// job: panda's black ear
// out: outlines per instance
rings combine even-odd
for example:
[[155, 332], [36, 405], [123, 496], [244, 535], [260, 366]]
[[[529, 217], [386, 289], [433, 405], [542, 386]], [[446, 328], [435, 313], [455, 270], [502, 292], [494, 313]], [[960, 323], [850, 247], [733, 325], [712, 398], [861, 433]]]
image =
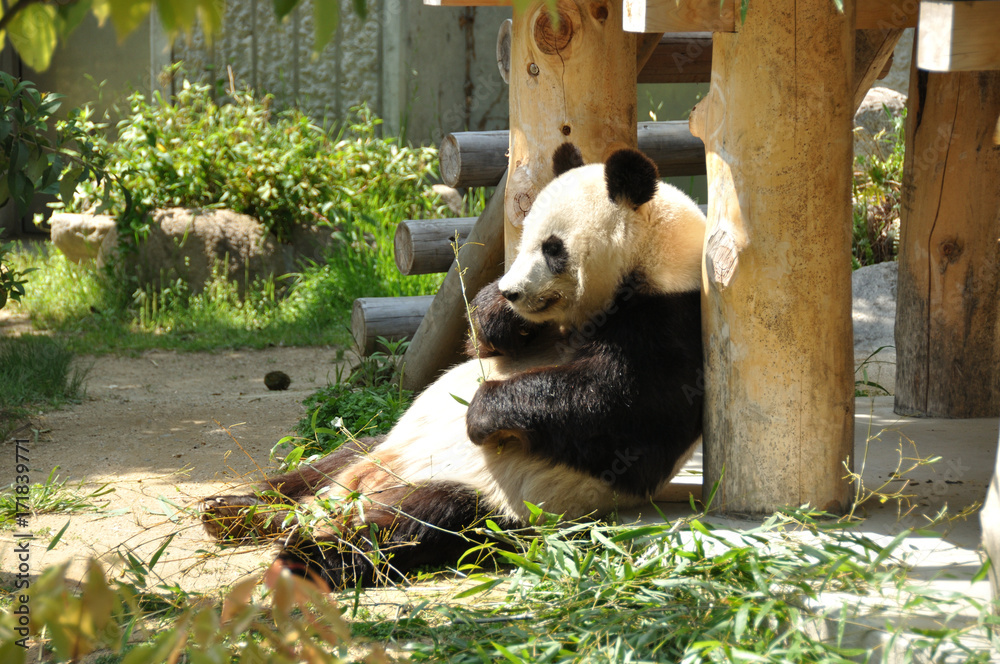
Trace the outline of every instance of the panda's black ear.
[[582, 156], [579, 150], [574, 144], [566, 142], [561, 144], [553, 153], [553, 170], [556, 178], [567, 171], [585, 165]]
[[656, 166], [648, 157], [634, 149], [624, 149], [614, 152], [605, 163], [605, 178], [610, 199], [617, 204], [626, 204], [636, 209], [654, 197], [659, 181], [659, 175]]

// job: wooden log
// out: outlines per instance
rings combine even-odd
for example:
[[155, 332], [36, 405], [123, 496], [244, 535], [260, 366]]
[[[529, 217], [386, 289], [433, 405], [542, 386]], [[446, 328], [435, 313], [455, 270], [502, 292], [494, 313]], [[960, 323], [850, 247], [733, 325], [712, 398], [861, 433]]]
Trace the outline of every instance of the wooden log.
[[542, 187], [552, 179], [551, 160], [554, 149], [567, 140], [578, 146], [586, 162], [599, 162], [619, 148], [636, 146], [636, 36], [622, 31], [622, 4], [605, 0], [557, 0], [558, 21], [553, 20], [543, 2], [534, 2], [522, 9], [513, 9], [511, 56], [509, 169], [505, 200], [505, 257], [509, 265], [515, 256], [522, 223]]
[[509, 132], [501, 130], [494, 131], [456, 132], [446, 135], [440, 144], [439, 153], [442, 181], [450, 187], [459, 188], [487, 186], [496, 186], [507, 169], [507, 152], [509, 145]]
[[897, 362], [895, 409], [899, 414], [950, 417], [994, 417], [1000, 414], [1000, 257], [1000, 151], [992, 143], [993, 125], [1000, 113], [1000, 72], [958, 73], [928, 73], [912, 69], [907, 118], [898, 278], [897, 314], [895, 327]]
[[735, 28], [735, 0], [687, 0], [624, 0], [624, 30], [632, 32], [660, 32], [664, 33], [677, 32], [732, 32]]
[[762, 515], [786, 506], [809, 505], [832, 512], [845, 511], [851, 496], [845, 464], [853, 453], [854, 395], [850, 257], [853, 85], [852, 76], [854, 1], [845, 0], [842, 15], [829, 0], [770, 0], [762, 12], [751, 9], [739, 32], [714, 34], [712, 89], [691, 114], [692, 133], [705, 139], [710, 195], [703, 278], [703, 323], [706, 359], [705, 394], [705, 488], [721, 483], [714, 506], [726, 513]]
[[919, 68], [930, 71], [941, 72], [1000, 70], [1000, 2], [983, 0], [974, 1], [924, 0], [920, 3], [920, 16], [917, 41], [920, 45], [914, 58]]
[[712, 36], [710, 32], [693, 32], [664, 34], [643, 67], [639, 70], [638, 83], [658, 83], [709, 82], [711, 74]]
[[453, 243], [457, 241], [460, 247], [467, 240], [477, 220], [473, 217], [424, 220], [406, 220], [398, 224], [394, 236], [394, 257], [399, 272], [405, 276], [446, 272], [450, 268], [455, 258]]
[[410, 297], [387, 297], [359, 298], [354, 301], [351, 320], [352, 333], [359, 352], [365, 357], [375, 351], [378, 344], [377, 339], [381, 336], [392, 342], [412, 337], [418, 328], [435, 296], [412, 296]]
[[[496, 191], [470, 233], [468, 240], [460, 249], [457, 264], [450, 269], [407, 349], [402, 384], [408, 389], [419, 391], [432, 382], [440, 372], [462, 359], [462, 347], [468, 330], [462, 286], [462, 278], [465, 283], [465, 293], [470, 301], [481, 288], [501, 275], [503, 268], [503, 193], [506, 180], [504, 175]], [[460, 264], [463, 273], [461, 279], [457, 268]]]
[[876, 79], [885, 75], [883, 71], [890, 62], [896, 45], [903, 32], [902, 28], [896, 29], [885, 29], [857, 30], [855, 37], [854, 99], [855, 112], [859, 107]]
[[919, 0], [857, 0], [855, 25], [857, 29], [876, 29], [880, 30], [912, 28], [917, 26], [919, 10]]
[[[491, 175], [506, 163], [505, 145], [509, 132], [502, 130], [480, 132], [458, 132], [447, 135], [440, 148], [442, 168], [442, 178], [447, 185], [458, 188], [488, 186], [495, 186], [500, 179]], [[657, 164], [661, 176], [705, 174], [704, 149], [702, 140], [692, 135], [687, 121], [671, 121], [667, 122], [642, 122], [637, 126], [638, 148]], [[467, 159], [459, 153], [463, 148], [468, 149], [477, 166], [464, 169]], [[492, 154], [487, 151], [489, 145], [493, 150]], [[496, 147], [504, 143], [504, 149]], [[446, 160], [450, 165], [445, 167]]]

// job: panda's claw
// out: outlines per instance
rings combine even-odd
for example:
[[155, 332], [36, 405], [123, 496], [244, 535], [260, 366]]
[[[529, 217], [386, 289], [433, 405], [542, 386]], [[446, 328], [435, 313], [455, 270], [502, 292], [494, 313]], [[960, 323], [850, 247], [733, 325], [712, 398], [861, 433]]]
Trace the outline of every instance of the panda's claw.
[[206, 498], [199, 503], [198, 507], [202, 524], [209, 536], [221, 543], [248, 543], [271, 538], [286, 530], [281, 527], [287, 513], [269, 505], [252, 495], [224, 495]]

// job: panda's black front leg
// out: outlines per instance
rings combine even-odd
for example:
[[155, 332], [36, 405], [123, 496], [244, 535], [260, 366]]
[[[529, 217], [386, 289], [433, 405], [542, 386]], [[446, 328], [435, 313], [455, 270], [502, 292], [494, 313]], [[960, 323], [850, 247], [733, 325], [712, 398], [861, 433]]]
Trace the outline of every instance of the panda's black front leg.
[[533, 453], [578, 467], [604, 467], [615, 451], [606, 445], [592, 445], [584, 442], [607, 437], [608, 429], [626, 417], [632, 397], [632, 384], [623, 365], [605, 356], [588, 358], [565, 365], [531, 370], [502, 381], [486, 381], [478, 389], [468, 408], [466, 416], [467, 434], [473, 443], [479, 445], [497, 443], [513, 438], [523, 441]]
[[471, 336], [467, 345], [467, 354], [471, 357], [487, 357], [501, 355], [515, 357], [525, 350], [546, 326], [532, 323], [522, 318], [512, 310], [507, 301], [500, 293], [497, 280], [482, 288], [471, 303], [472, 312], [470, 321], [475, 331], [475, 340]]

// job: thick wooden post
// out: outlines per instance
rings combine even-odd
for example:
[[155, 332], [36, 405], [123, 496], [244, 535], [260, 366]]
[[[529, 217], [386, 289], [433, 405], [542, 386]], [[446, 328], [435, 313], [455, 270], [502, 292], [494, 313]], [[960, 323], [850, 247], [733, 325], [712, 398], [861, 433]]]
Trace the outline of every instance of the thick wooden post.
[[843, 15], [830, 0], [775, 0], [750, 4], [745, 24], [737, 24], [738, 32], [714, 34], [712, 90], [691, 115], [692, 132], [705, 141], [709, 184], [708, 226], [705, 246], [703, 320], [706, 355], [705, 488], [722, 479], [714, 507], [731, 514], [762, 514], [805, 503], [834, 512], [845, 510], [851, 495], [844, 463], [852, 456], [854, 399], [850, 261], [854, 24], [854, 1], [845, 0]]
[[1000, 72], [930, 73], [913, 69], [908, 104], [899, 262], [896, 332], [897, 363], [895, 409], [899, 414], [944, 417], [994, 417], [1000, 414], [1000, 329], [998, 315], [1000, 292], [1000, 148], [993, 141], [994, 126], [1000, 113]]
[[552, 179], [551, 158], [556, 147], [567, 140], [579, 147], [586, 162], [601, 161], [615, 149], [636, 146], [636, 35], [622, 31], [622, 3], [609, 0], [558, 0], [558, 20], [554, 19], [542, 3], [534, 3], [523, 11], [514, 10], [511, 37], [510, 86], [510, 153], [505, 205], [505, 256], [508, 266], [514, 258], [523, 220], [541, 188]]

